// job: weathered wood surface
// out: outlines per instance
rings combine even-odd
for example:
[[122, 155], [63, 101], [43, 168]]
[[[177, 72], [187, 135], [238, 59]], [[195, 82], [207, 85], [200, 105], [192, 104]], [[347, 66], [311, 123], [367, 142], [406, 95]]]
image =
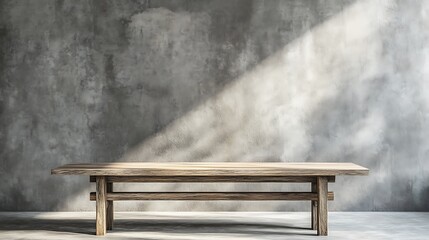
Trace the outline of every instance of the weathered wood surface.
[[[71, 164], [65, 165], [51, 170], [51, 174], [78, 175], [89, 175], [91, 182], [96, 182], [96, 192], [90, 193], [90, 200], [96, 201], [96, 235], [105, 235], [106, 230], [112, 230], [114, 217], [113, 202], [120, 200], [244, 200], [256, 201], [277, 200], [295, 200], [299, 201], [310, 200], [312, 212], [312, 229], [317, 229], [317, 234], [326, 236], [328, 232], [327, 211], [327, 202], [334, 199], [334, 192], [328, 192], [328, 182], [335, 182], [335, 175], [368, 175], [369, 169], [352, 163], [313, 163], [309, 162], [299, 163], [267, 162], [180, 162], [173, 163], [131, 162], [117, 163]], [[113, 192], [113, 182], [307, 182], [311, 183], [311, 192]]]
[[96, 235], [105, 235], [106, 231], [106, 203], [107, 187], [105, 179], [105, 177], [97, 177], [96, 184]]
[[[114, 210], [114, 208], [113, 201], [109, 200], [107, 200], [106, 215], [106, 229], [108, 230], [112, 230], [113, 228]], [[107, 182], [107, 194], [112, 193], [113, 191], [113, 183], [105, 181]]]
[[321, 236], [327, 236], [328, 232], [328, 215], [327, 217], [328, 211], [327, 207], [328, 193], [328, 183], [326, 177], [319, 177], [317, 183], [317, 188], [318, 200], [317, 205], [318, 209], [317, 216], [318, 219], [317, 224], [317, 234]]
[[[114, 201], [121, 200], [199, 200], [250, 200], [254, 201], [263, 200], [291, 200], [293, 201], [310, 200], [318, 201], [318, 194], [309, 192], [114, 192], [112, 193], [107, 193], [106, 199]], [[328, 200], [334, 200], [334, 192], [329, 192], [327, 195]], [[90, 195], [90, 200], [96, 200], [96, 193], [92, 192]]]
[[[317, 200], [312, 200], [311, 203], [311, 225], [313, 230], [317, 230], [317, 210], [318, 212], [317, 205]], [[317, 193], [317, 182], [312, 182], [311, 185], [311, 190], [313, 193]]]
[[80, 175], [109, 176], [238, 176], [324, 176], [347, 175], [368, 175], [368, 169], [352, 163], [322, 163], [306, 162], [302, 163], [266, 162], [179, 162], [173, 163], [131, 162], [115, 163], [72, 164], [68, 164], [51, 170], [51, 174]]
[[[303, 183], [312, 182], [316, 183], [318, 177], [304, 176], [305, 177], [297, 176], [233, 176], [175, 176], [171, 177], [167, 176], [106, 176], [106, 181], [110, 183], [117, 182], [288, 182]], [[335, 182], [335, 176], [329, 176], [328, 179], [329, 182]], [[90, 182], [95, 182], [96, 176], [90, 176]]]

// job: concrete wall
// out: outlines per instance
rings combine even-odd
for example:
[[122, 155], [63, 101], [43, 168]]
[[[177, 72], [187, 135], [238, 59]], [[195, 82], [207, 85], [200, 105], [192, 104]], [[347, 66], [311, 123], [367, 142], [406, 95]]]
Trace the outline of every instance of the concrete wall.
[[[340, 177], [332, 187], [337, 195], [330, 208], [336, 210], [429, 210], [429, 5], [429, 1], [358, 0], [354, 1], [318, 0], [263, 1], [259, 0], [169, 1], [55, 1], [51, 0], [31, 1], [0, 1], [0, 210], [93, 210], [94, 204], [88, 201], [88, 192], [93, 188], [85, 177], [50, 175], [50, 169], [63, 164], [77, 162], [146, 161], [350, 161], [370, 167], [370, 177]], [[308, 203], [172, 202], [129, 203], [118, 203], [118, 210], [308, 210]], [[193, 184], [142, 184], [125, 188], [145, 190], [233, 190], [302, 190], [309, 186], [272, 184]]]

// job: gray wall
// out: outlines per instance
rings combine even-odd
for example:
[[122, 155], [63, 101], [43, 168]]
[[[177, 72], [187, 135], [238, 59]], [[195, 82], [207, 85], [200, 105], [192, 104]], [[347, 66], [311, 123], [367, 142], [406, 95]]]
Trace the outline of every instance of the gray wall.
[[[371, 172], [369, 177], [341, 177], [331, 186], [336, 193], [336, 200], [329, 207], [334, 210], [429, 210], [429, 15], [429, 1], [349, 0], [229, 1], [96, 1], [44, 1], [0, 1], [0, 210], [92, 210], [95, 204], [88, 201], [88, 193], [93, 188], [86, 177], [50, 176], [50, 169], [63, 164], [77, 162], [148, 161], [278, 161], [291, 162], [314, 161], [351, 161], [369, 167]], [[118, 203], [118, 210], [308, 210], [308, 203], [172, 202]], [[168, 184], [144, 184], [127, 187], [119, 184], [117, 189], [164, 190], [303, 190], [309, 186], [272, 184]]]

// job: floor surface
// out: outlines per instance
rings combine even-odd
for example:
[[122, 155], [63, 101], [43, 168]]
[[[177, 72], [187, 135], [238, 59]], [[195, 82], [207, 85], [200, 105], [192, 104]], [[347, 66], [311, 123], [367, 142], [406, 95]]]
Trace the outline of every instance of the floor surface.
[[286, 213], [282, 212], [125, 212], [115, 213], [114, 230], [108, 232], [106, 237], [95, 237], [95, 212], [0, 212], [0, 239], [144, 239], [148, 240], [221, 239], [225, 240], [230, 239], [333, 239], [429, 239], [429, 213], [397, 212], [335, 212], [329, 213], [329, 237], [316, 237], [316, 231], [310, 230], [310, 214], [301, 212]]

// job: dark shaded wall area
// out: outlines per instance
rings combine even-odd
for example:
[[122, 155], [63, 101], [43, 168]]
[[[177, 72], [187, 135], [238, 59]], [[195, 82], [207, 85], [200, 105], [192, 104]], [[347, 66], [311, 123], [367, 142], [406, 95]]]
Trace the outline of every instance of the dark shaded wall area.
[[[373, 1], [301, 0], [271, 1], [253, 0], [105, 1], [99, 0], [53, 1], [0, 0], [0, 211], [31, 210], [92, 210], [94, 205], [87, 200], [91, 186], [85, 177], [51, 176], [50, 169], [59, 165], [76, 162], [147, 161], [280, 161], [291, 162], [314, 161], [351, 161], [369, 167], [372, 173], [366, 178], [341, 177], [333, 187], [337, 200], [329, 206], [335, 210], [429, 210], [429, 110], [429, 1]], [[271, 203], [160, 203], [119, 203], [120, 210], [306, 210], [309, 204]], [[303, 190], [306, 186], [227, 184], [223, 187], [207, 184], [185, 186], [178, 184], [157, 184], [140, 188], [151, 190], [238, 190]], [[127, 189], [120, 184], [117, 189]]]

